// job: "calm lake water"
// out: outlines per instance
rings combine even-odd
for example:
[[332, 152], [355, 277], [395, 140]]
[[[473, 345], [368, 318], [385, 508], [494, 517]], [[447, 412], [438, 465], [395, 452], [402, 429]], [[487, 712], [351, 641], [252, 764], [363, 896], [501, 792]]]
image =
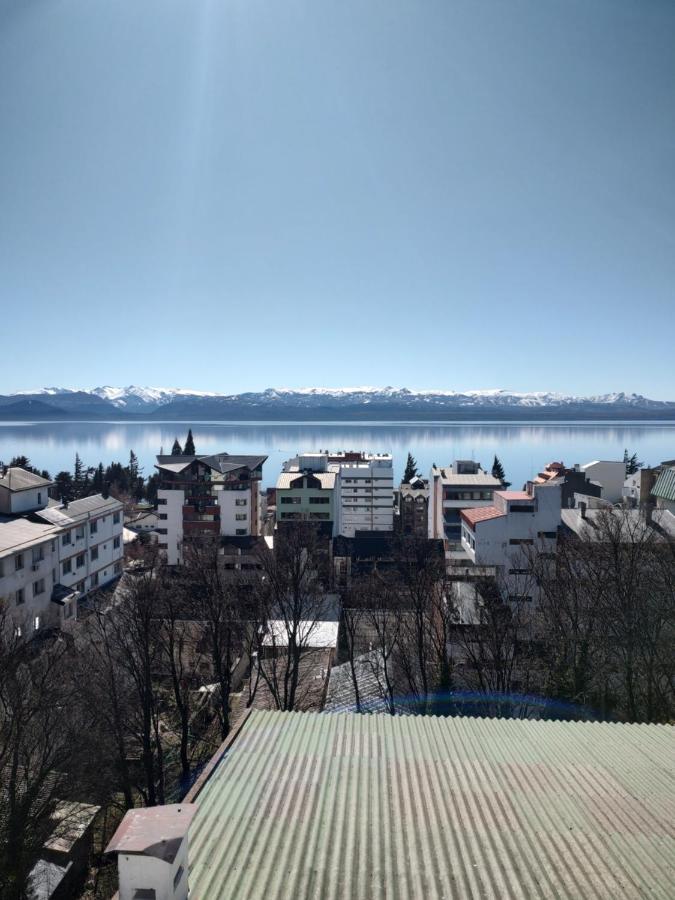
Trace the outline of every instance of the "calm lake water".
[[[425, 476], [433, 463], [448, 464], [455, 458], [473, 458], [490, 467], [495, 453], [501, 458], [508, 479], [518, 487], [553, 459], [569, 465], [600, 459], [621, 459], [625, 448], [637, 452], [643, 462], [653, 465], [665, 459], [675, 458], [675, 423], [564, 423], [548, 424], [460, 423], [399, 423], [205, 422], [191, 424], [198, 453], [226, 452], [269, 455], [263, 470], [265, 486], [274, 484], [283, 461], [297, 452], [322, 449], [359, 449], [393, 453], [396, 478], [401, 476], [409, 449]], [[162, 449], [168, 454], [176, 436], [183, 442], [189, 425], [180, 423], [98, 423], [86, 422], [49, 423], [0, 423], [0, 460], [8, 462], [13, 455], [25, 454], [36, 467], [48, 469], [52, 475], [63, 469], [72, 469], [76, 451], [89, 466], [118, 460], [127, 463], [130, 448], [137, 454], [146, 475], [153, 471], [154, 457]]]

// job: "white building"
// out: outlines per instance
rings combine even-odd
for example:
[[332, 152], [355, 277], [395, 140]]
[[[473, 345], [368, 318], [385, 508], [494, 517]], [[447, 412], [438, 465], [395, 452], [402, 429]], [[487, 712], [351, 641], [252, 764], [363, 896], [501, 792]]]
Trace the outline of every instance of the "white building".
[[78, 599], [121, 574], [123, 569], [123, 508], [120, 501], [98, 495], [63, 504], [48, 499], [47, 491], [51, 483], [25, 470], [11, 468], [0, 481], [0, 597], [6, 604], [15, 626], [23, 636], [30, 637], [43, 628], [61, 627], [77, 618]]
[[596, 460], [581, 466], [580, 470], [585, 473], [590, 481], [599, 483], [602, 488], [602, 499], [611, 503], [621, 502], [626, 478], [626, 464], [622, 461], [600, 461]]
[[259, 485], [266, 456], [238, 456], [223, 453], [203, 456], [158, 456], [156, 465], [161, 479], [158, 493], [159, 545], [165, 552], [169, 565], [178, 565], [183, 561], [182, 548], [184, 538], [198, 535], [240, 537], [258, 536], [261, 532], [261, 502]]
[[493, 506], [463, 510], [461, 514], [462, 526], [462, 545], [474, 565], [483, 567], [495, 566], [512, 599], [536, 599], [536, 586], [530, 576], [528, 565], [528, 554], [532, 548], [545, 552], [554, 552], [557, 544], [557, 535], [561, 520], [561, 484], [534, 484], [529, 482], [527, 491], [495, 491]]
[[337, 473], [334, 502], [335, 508], [335, 534], [351, 537], [355, 536], [356, 531], [393, 531], [394, 507], [393, 459], [391, 454], [372, 454], [361, 452], [359, 453], [329, 454], [329, 470]]
[[433, 539], [443, 539], [451, 547], [460, 543], [461, 537], [461, 523], [460, 514], [462, 509], [488, 507], [493, 504], [495, 491], [503, 487], [502, 482], [482, 469], [478, 463], [470, 460], [455, 460], [450, 467], [432, 467], [429, 482], [429, 537]]

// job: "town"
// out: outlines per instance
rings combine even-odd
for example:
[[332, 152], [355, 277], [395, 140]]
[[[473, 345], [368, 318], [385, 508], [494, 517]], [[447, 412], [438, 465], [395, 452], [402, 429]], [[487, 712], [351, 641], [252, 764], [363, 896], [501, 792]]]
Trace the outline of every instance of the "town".
[[[347, 803], [364, 846], [379, 841], [357, 790], [369, 777], [366, 760], [376, 746], [393, 769], [414, 765], [407, 775], [379, 774], [369, 801], [387, 809], [395, 789], [401, 840], [411, 841], [416, 814], [403, 811], [416, 794], [439, 793], [410, 866], [387, 857], [399, 877], [423, 879], [408, 895], [442, 896], [463, 852], [459, 832], [444, 847], [447, 864], [423, 868], [421, 860], [454, 807], [442, 805], [447, 774], [423, 774], [422, 759], [473, 760], [487, 828], [507, 841], [494, 790], [517, 816], [525, 799], [495, 766], [495, 754], [523, 767], [531, 755], [548, 754], [541, 790], [583, 797], [572, 771], [612, 752], [616, 784], [603, 786], [603, 804], [624, 803], [639, 744], [651, 759], [673, 751], [672, 730], [657, 725], [673, 721], [675, 672], [675, 459], [648, 469], [626, 450], [623, 460], [546, 461], [525, 485], [510, 485], [496, 453], [491, 462], [455, 459], [421, 474], [409, 453], [401, 484], [394, 483], [392, 454], [359, 450], [301, 452], [285, 461], [273, 487], [261, 488], [265, 455], [199, 454], [190, 431], [183, 447], [177, 437], [171, 453], [157, 455], [154, 473], [144, 480], [132, 450], [128, 463], [88, 469], [77, 456], [73, 473], [61, 472], [53, 479], [20, 456], [0, 468], [0, 712], [7, 813], [0, 826], [2, 896], [58, 898], [75, 896], [172, 897], [263, 896], [263, 884], [274, 884], [274, 897], [291, 895], [280, 874], [268, 871], [265, 846], [278, 846], [287, 857], [298, 895], [325, 896], [337, 875], [338, 851], [325, 833], [311, 851], [300, 821], [289, 823], [287, 805], [309, 803], [317, 823]], [[493, 847], [480, 851], [486, 871], [460, 876], [500, 896], [517, 883]], [[586, 848], [575, 873], [553, 864], [549, 883], [564, 896], [576, 896], [574, 878], [592, 878], [593, 858]], [[642, 780], [635, 807], [622, 805], [628, 820], [659, 820], [645, 798], [660, 789], [658, 766]], [[354, 847], [351, 862], [355, 896], [371, 896], [365, 885], [382, 873]], [[656, 865], [643, 873], [639, 851], [632, 849], [623, 866], [650, 889], [668, 891]], [[536, 824], [520, 828], [510, 853], [544, 852]], [[622, 877], [607, 868], [607, 885]], [[250, 831], [267, 829], [263, 843]]]

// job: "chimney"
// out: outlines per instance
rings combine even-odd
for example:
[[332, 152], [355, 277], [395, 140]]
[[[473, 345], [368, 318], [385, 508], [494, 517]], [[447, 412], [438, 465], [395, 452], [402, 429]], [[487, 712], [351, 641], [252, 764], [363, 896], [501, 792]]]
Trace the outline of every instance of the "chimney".
[[110, 487], [110, 483], [111, 482], [107, 481], [103, 483], [102, 491], [102, 495], [103, 499], [108, 499], [109, 495]]
[[579, 502], [579, 507], [581, 518], [585, 520], [586, 518], [586, 514], [587, 506], [586, 502], [582, 501]]
[[145, 897], [155, 900], [188, 900], [188, 828], [197, 810], [197, 804], [185, 803], [128, 810], [107, 847], [106, 853], [118, 853], [119, 900], [135, 900]]
[[62, 499], [62, 505], [63, 509], [67, 509], [68, 507], [69, 501], [67, 497], [66, 496], [62, 496], [61, 501]]

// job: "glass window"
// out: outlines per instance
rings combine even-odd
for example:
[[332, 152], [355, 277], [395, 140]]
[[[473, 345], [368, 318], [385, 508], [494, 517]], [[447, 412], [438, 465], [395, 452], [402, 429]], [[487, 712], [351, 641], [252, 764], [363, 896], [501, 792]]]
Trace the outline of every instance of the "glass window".
[[97, 560], [99, 556], [99, 552], [98, 547], [95, 547], [91, 549], [91, 560], [93, 561]]
[[16, 591], [15, 596], [15, 604], [18, 606], [23, 604], [25, 600], [24, 590], [25, 589], [21, 588]]
[[93, 535], [97, 533], [98, 529], [98, 522], [93, 520], [90, 524], [90, 535]]

